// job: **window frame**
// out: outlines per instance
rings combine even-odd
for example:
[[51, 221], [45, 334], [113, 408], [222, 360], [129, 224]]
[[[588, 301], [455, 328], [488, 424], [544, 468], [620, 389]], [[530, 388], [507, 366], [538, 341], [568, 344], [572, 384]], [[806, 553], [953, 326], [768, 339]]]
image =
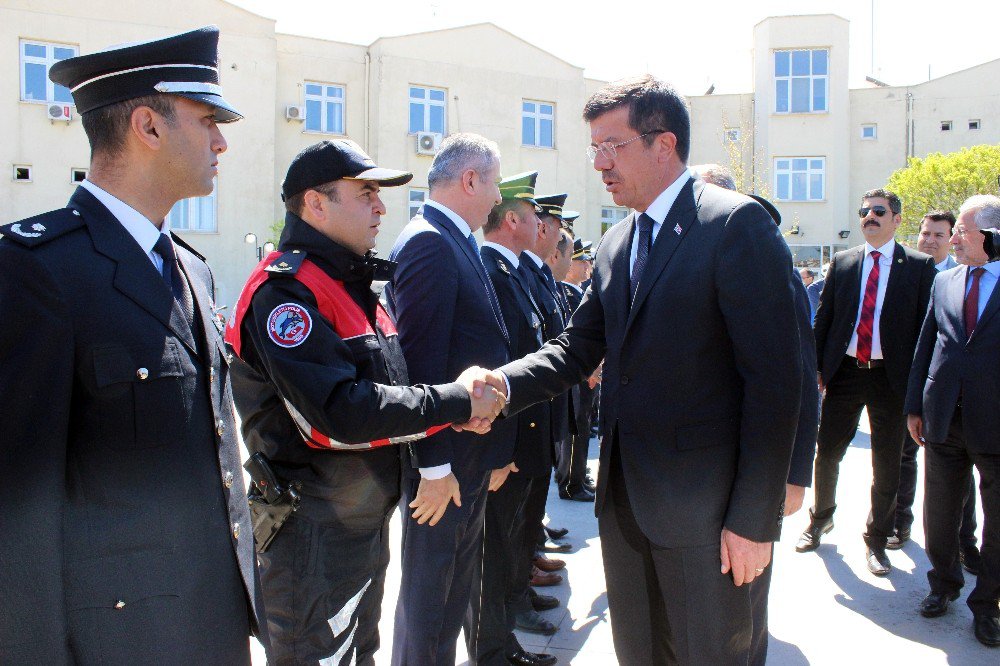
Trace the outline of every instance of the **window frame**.
[[726, 144], [735, 144], [740, 142], [742, 138], [742, 132], [740, 127], [725, 127], [723, 130], [723, 137]]
[[[628, 216], [630, 210], [626, 207], [611, 205], [602, 205], [601, 210], [601, 237], [611, 228], [616, 224]], [[613, 221], [607, 221], [612, 217], [616, 217]], [[620, 217], [617, 217], [618, 211], [622, 213]], [[611, 215], [606, 215], [606, 213], [611, 213]]]
[[[318, 134], [329, 134], [339, 136], [346, 136], [346, 85], [337, 83], [308, 80], [303, 80], [303, 104], [306, 109], [306, 116], [303, 125], [303, 133]], [[327, 127], [328, 111], [328, 105], [339, 106], [340, 131], [332, 130]], [[310, 101], [320, 103], [320, 129], [314, 129], [309, 127], [311, 115], [307, 109]], [[327, 88], [337, 88], [341, 94], [339, 98], [327, 95]], [[320, 86], [321, 94], [308, 93], [309, 85]]]
[[[79, 55], [79, 45], [20, 38], [19, 43], [19, 94], [21, 102], [33, 104], [53, 104], [68, 105], [75, 108], [72, 96], [65, 87], [55, 84], [48, 76], [52, 65], [61, 60], [55, 58], [55, 48], [72, 49], [73, 55], [67, 57], [75, 57]], [[45, 99], [31, 99], [26, 97], [26, 64], [44, 65], [46, 90]], [[46, 47], [46, 57], [25, 55], [25, 45], [40, 46]], [[67, 90], [68, 100], [56, 100], [55, 95], [57, 88], [62, 88]]]
[[[827, 187], [825, 170], [826, 164], [826, 156], [775, 156], [773, 160], [774, 185], [775, 201], [802, 203], [821, 203], [827, 201]], [[794, 187], [793, 178], [796, 173], [801, 173], [805, 174], [806, 190], [806, 196], [802, 199], [794, 199]], [[812, 187], [812, 176], [818, 174], [821, 178], [822, 196], [818, 198], [811, 197]], [[779, 178], [783, 175], [788, 175], [788, 199], [780, 196], [781, 189], [779, 185]], [[794, 168], [794, 160], [806, 160], [806, 166], [805, 172]], [[811, 163], [815, 160], [821, 160], [823, 166], [819, 169], [814, 169]], [[780, 169], [779, 164], [782, 160], [789, 163], [787, 169]]]
[[[867, 141], [873, 141], [877, 140], [877, 123], [862, 123], [860, 127], [861, 127], [861, 134], [860, 139]], [[865, 131], [868, 127], [872, 129], [872, 136], [865, 136]]]
[[[427, 200], [429, 192], [429, 188], [419, 187], [407, 187], [407, 209], [408, 215], [407, 220], [413, 219], [416, 215], [419, 208], [425, 204]], [[414, 194], [418, 194], [422, 195], [418, 205], [414, 208], [415, 201], [413, 197]]]
[[[218, 234], [218, 203], [219, 181], [216, 177], [212, 192], [206, 196], [186, 198], [176, 202], [167, 215], [167, 219], [170, 219], [170, 230], [180, 232], [202, 234]], [[211, 199], [212, 209], [212, 228], [195, 228], [188, 226], [178, 226], [172, 218], [176, 211], [180, 211], [182, 206], [186, 211], [185, 216], [189, 221], [196, 215], [200, 218], [201, 210], [201, 203], [206, 199]]]
[[[408, 84], [408, 96], [407, 115], [408, 135], [415, 135], [423, 132], [438, 133], [446, 137], [448, 124], [448, 89], [418, 84]], [[416, 104], [423, 106], [423, 129], [413, 129], [410, 125], [412, 106]], [[442, 111], [442, 127], [440, 132], [436, 132], [431, 126], [431, 107], [440, 107]], [[426, 91], [424, 97], [420, 98], [413, 97], [412, 90], [419, 89]], [[443, 94], [443, 100], [431, 100], [431, 92], [439, 92]]]
[[940, 123], [940, 131], [945, 132], [949, 132], [953, 130], [953, 122], [950, 120], [941, 120]]
[[[822, 114], [830, 112], [830, 47], [824, 48], [800, 48], [776, 49], [772, 51], [772, 76], [774, 83], [774, 113], [780, 115], [803, 114]], [[793, 83], [794, 79], [809, 79], [809, 110], [794, 110], [793, 105]], [[793, 71], [793, 54], [799, 52], [805, 52], [809, 54], [809, 65], [810, 73], [806, 75], [796, 75]], [[814, 74], [814, 56], [815, 52], [826, 52], [826, 74]], [[814, 109], [816, 86], [817, 80], [822, 80], [824, 84], [824, 98], [825, 108], [821, 109]], [[778, 75], [778, 53], [789, 53], [788, 75]], [[779, 82], [786, 82], [787, 110], [779, 110], [779, 98], [778, 94]]]
[[981, 119], [968, 119], [968, 131], [979, 131], [982, 127], [981, 123]]
[[[555, 149], [555, 127], [556, 103], [524, 98], [521, 102], [521, 108], [522, 146], [546, 149]], [[550, 121], [550, 135], [551, 143], [547, 145], [540, 143], [542, 122], [546, 120]], [[527, 119], [533, 120], [534, 143], [527, 143], [524, 131], [524, 124]], [[542, 110], [542, 106], [547, 106], [551, 108], [551, 113], [545, 114]], [[524, 108], [529, 104], [534, 105], [535, 111], [529, 111]]]

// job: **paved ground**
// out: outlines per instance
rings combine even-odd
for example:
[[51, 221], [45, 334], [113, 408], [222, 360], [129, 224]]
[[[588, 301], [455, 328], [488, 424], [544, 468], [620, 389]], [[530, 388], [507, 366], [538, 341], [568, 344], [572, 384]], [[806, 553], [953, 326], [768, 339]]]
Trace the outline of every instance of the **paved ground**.
[[[793, 546], [808, 519], [805, 509], [786, 519], [783, 538], [775, 550], [775, 574], [771, 594], [769, 663], [778, 665], [902, 663], [908, 666], [1000, 664], [1000, 650], [982, 647], [972, 635], [971, 614], [964, 601], [975, 581], [970, 577], [962, 598], [942, 618], [926, 619], [917, 614], [917, 606], [927, 591], [926, 573], [928, 569], [919, 509], [912, 540], [901, 551], [889, 552], [894, 569], [888, 578], [879, 579], [867, 573], [861, 536], [868, 510], [871, 478], [868, 428], [864, 424], [842, 464], [836, 527], [815, 553], [797, 554]], [[561, 586], [542, 589], [560, 598], [564, 605], [545, 614], [561, 628], [552, 638], [520, 633], [521, 642], [530, 650], [556, 654], [561, 662], [584, 666], [608, 666], [615, 663], [597, 528], [591, 505], [559, 500], [552, 489], [548, 504], [552, 524], [568, 527], [574, 550], [562, 558], [567, 561], [566, 580]], [[389, 664], [392, 619], [399, 583], [398, 550], [394, 550], [381, 621], [383, 647], [377, 657], [378, 665]], [[591, 444], [591, 467], [597, 472], [597, 440]], [[398, 549], [398, 516], [393, 526], [394, 548]], [[459, 645], [459, 663], [467, 663], [463, 645]], [[255, 664], [264, 664], [259, 649], [255, 654]], [[807, 492], [805, 506], [811, 504], [811, 492]], [[918, 508], [923, 494], [918, 492]]]

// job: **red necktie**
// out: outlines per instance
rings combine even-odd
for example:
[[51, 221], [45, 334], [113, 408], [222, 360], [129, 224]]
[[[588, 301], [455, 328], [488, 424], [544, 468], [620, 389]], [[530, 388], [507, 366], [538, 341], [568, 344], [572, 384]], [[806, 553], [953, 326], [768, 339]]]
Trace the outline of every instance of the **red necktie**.
[[986, 270], [981, 267], [977, 267], [971, 271], [972, 277], [972, 283], [964, 303], [964, 321], [967, 334], [967, 339], [971, 338], [977, 323], [978, 317], [979, 289], [981, 276]]
[[879, 259], [881, 255], [878, 251], [871, 251], [873, 263], [866, 285], [860, 319], [857, 328], [857, 342], [856, 355], [859, 363], [868, 363], [871, 359], [874, 313], [877, 299], [880, 268]]

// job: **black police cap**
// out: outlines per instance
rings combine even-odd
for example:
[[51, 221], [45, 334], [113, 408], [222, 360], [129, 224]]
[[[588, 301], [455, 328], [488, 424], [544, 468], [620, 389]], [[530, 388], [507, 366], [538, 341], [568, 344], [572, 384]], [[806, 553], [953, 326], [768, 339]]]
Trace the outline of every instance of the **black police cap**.
[[354, 141], [344, 140], [318, 142], [301, 151], [292, 161], [282, 185], [282, 200], [284, 201], [301, 192], [339, 179], [367, 180], [376, 181], [382, 186], [397, 186], [406, 184], [412, 179], [413, 173], [379, 167]]
[[558, 194], [542, 196], [536, 196], [535, 201], [542, 210], [542, 214], [552, 215], [561, 221], [563, 218], [563, 210], [568, 194]]
[[49, 77], [53, 82], [69, 88], [78, 112], [83, 114], [102, 107], [136, 98], [163, 93], [174, 94], [216, 107], [216, 122], [231, 122], [244, 117], [223, 98], [218, 69], [218, 49], [219, 31], [216, 26], [207, 26], [192, 31], [156, 40], [114, 47], [99, 52], [58, 61], [50, 68]]

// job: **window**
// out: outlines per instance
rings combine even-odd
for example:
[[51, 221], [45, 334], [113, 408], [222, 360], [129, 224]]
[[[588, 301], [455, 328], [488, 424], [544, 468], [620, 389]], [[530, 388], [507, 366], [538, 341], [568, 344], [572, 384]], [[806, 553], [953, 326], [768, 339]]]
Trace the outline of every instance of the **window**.
[[409, 188], [408, 199], [408, 219], [415, 217], [426, 200], [428, 190], [423, 188]]
[[522, 145], [553, 148], [554, 105], [550, 103], [530, 101], [525, 100], [522, 105]]
[[426, 132], [433, 132], [445, 135], [446, 119], [446, 90], [440, 89], [411, 86], [409, 90], [409, 133]]
[[941, 131], [951, 131], [952, 127], [952, 122], [950, 121], [941, 121], [940, 126]]
[[741, 132], [739, 128], [725, 128], [724, 133], [725, 143], [738, 143], [741, 138]]
[[968, 130], [980, 130], [980, 119], [970, 119], [968, 123]]
[[615, 224], [626, 217], [628, 213], [628, 209], [624, 207], [610, 206], [603, 206], [601, 218], [601, 232], [602, 236]]
[[15, 182], [32, 182], [32, 169], [30, 165], [13, 165], [12, 178]]
[[20, 40], [21, 100], [29, 102], [59, 102], [67, 104], [74, 104], [68, 88], [52, 83], [48, 77], [50, 67], [57, 62], [77, 55], [79, 49], [75, 46]]
[[218, 186], [217, 181], [212, 193], [206, 196], [181, 200], [174, 205], [167, 216], [171, 230], [180, 231], [217, 232], [216, 207]]
[[775, 158], [775, 189], [778, 201], [820, 201], [824, 199], [825, 191], [825, 157], [796, 157], [792, 158]]
[[306, 110], [305, 131], [336, 134], [344, 134], [344, 95], [345, 91], [343, 86], [309, 82], [305, 82], [305, 102]]
[[828, 111], [828, 49], [774, 51], [774, 68], [776, 97], [775, 113], [803, 113]]
[[805, 267], [819, 269], [828, 264], [835, 253], [847, 249], [845, 245], [793, 245], [789, 244], [789, 249], [792, 255], [793, 263], [796, 267]]
[[866, 140], [875, 140], [877, 137], [877, 125], [873, 123], [871, 124], [861, 124], [861, 139]]
[[76, 184], [81, 182], [86, 179], [88, 174], [88, 170], [84, 168], [71, 168], [71, 183]]

